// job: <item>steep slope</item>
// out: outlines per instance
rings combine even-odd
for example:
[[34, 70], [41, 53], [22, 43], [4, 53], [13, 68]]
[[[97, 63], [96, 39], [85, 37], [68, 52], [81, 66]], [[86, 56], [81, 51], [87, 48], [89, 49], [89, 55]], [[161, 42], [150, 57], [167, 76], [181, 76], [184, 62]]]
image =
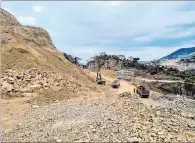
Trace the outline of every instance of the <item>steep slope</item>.
[[[45, 71], [55, 72], [57, 75], [62, 76], [66, 79], [72, 79], [70, 80], [64, 80], [64, 85], [71, 84], [73, 87], [61, 87], [70, 93], [73, 92], [75, 93], [75, 88], [77, 88], [77, 91], [82, 90], [82, 86], [91, 90], [95, 89], [93, 81], [82, 69], [80, 69], [68, 61], [61, 52], [58, 51], [53, 44], [49, 34], [43, 29], [38, 27], [22, 26], [15, 17], [5, 10], [1, 9], [1, 16], [2, 46], [1, 50], [2, 54], [2, 59], [1, 70], [4, 76], [9, 76], [12, 78], [16, 78], [27, 70], [32, 68], [36, 68]], [[11, 83], [7, 83], [7, 79], [3, 85], [4, 86], [11, 84]], [[17, 75], [11, 75], [13, 70], [15, 71]], [[16, 83], [12, 83], [15, 86], [17, 86], [17, 79], [15, 79]], [[2, 92], [6, 94], [9, 92], [5, 91], [6, 92]], [[10, 93], [16, 92], [12, 90]], [[1, 77], [6, 79], [8, 77]], [[32, 76], [31, 78], [37, 78]]]
[[182, 48], [174, 52], [169, 55], [162, 58], [159, 60], [165, 60], [178, 59], [185, 58], [189, 58], [194, 55], [195, 55], [195, 47], [190, 47], [192, 48]]
[[8, 12], [1, 8], [0, 11], [1, 9], [1, 26], [21, 26], [21, 25], [17, 19], [12, 15]]

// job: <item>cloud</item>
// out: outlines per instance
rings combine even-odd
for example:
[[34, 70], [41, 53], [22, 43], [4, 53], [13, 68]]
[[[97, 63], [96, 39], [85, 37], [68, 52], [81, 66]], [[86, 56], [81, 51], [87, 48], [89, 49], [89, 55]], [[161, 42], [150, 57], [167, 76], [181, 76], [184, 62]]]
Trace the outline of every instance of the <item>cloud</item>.
[[137, 42], [148, 42], [154, 40], [149, 36], [141, 36], [139, 37], [135, 37], [133, 40]]
[[42, 12], [43, 8], [42, 6], [36, 5], [37, 6], [33, 6], [32, 8], [34, 12]]
[[19, 16], [18, 19], [19, 20], [21, 24], [26, 25], [36, 25], [36, 18], [35, 17], [27, 16]]
[[192, 41], [187, 41], [180, 44], [181, 45], [173, 46], [138, 46], [129, 48], [122, 50], [116, 47], [112, 47], [111, 49], [113, 50], [110, 50], [106, 47], [104, 45], [90, 46], [76, 47], [72, 47], [66, 46], [70, 48], [65, 51], [71, 54], [78, 56], [82, 58], [82, 62], [84, 63], [92, 57], [101, 53], [101, 52], [105, 52], [108, 54], [114, 54], [119, 55], [121, 54], [126, 56], [127, 57], [131, 56], [135, 57], [139, 57], [141, 61], [149, 61], [155, 59], [159, 59], [165, 56], [170, 54], [175, 51], [181, 48], [193, 47], [195, 44], [195, 40], [190, 40]]

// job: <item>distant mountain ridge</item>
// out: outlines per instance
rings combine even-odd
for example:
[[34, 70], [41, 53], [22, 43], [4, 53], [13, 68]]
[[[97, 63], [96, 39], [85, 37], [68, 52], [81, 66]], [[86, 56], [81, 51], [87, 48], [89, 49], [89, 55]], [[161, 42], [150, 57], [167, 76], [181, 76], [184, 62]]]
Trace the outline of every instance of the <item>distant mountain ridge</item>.
[[165, 60], [178, 59], [184, 59], [189, 58], [193, 56], [195, 56], [195, 47], [190, 47], [192, 48], [182, 48], [172, 53], [171, 54], [164, 57], [160, 59], [161, 61]]

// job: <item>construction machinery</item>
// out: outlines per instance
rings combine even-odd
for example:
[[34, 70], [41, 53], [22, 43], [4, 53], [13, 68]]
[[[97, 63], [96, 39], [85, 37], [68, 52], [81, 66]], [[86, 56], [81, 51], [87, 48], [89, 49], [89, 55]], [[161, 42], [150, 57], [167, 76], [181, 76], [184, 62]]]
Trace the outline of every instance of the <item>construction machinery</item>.
[[99, 72], [97, 72], [96, 83], [99, 84], [105, 85], [106, 83], [106, 81], [104, 80], [102, 80], [101, 75]]
[[114, 80], [111, 85], [112, 88], [119, 88], [120, 86], [120, 81], [118, 80]]
[[148, 90], [143, 86], [142, 85], [135, 88], [137, 89], [134, 89], [134, 93], [135, 91], [138, 95], [139, 94], [140, 97], [142, 98], [146, 97], [144, 98], [148, 98], [150, 93], [149, 90]]

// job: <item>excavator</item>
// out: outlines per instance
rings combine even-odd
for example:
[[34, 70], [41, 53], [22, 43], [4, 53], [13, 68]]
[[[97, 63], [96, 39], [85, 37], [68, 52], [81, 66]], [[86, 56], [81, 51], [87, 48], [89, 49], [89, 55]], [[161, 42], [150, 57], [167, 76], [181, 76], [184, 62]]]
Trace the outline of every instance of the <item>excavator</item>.
[[106, 83], [106, 81], [104, 80], [102, 80], [101, 73], [99, 72], [97, 72], [96, 81], [97, 84], [100, 84], [105, 85]]
[[100, 62], [98, 60], [98, 69], [96, 79], [96, 83], [99, 84], [105, 85], [106, 83], [106, 81], [101, 79], [103, 78], [102, 77], [100, 72], [101, 66]]

